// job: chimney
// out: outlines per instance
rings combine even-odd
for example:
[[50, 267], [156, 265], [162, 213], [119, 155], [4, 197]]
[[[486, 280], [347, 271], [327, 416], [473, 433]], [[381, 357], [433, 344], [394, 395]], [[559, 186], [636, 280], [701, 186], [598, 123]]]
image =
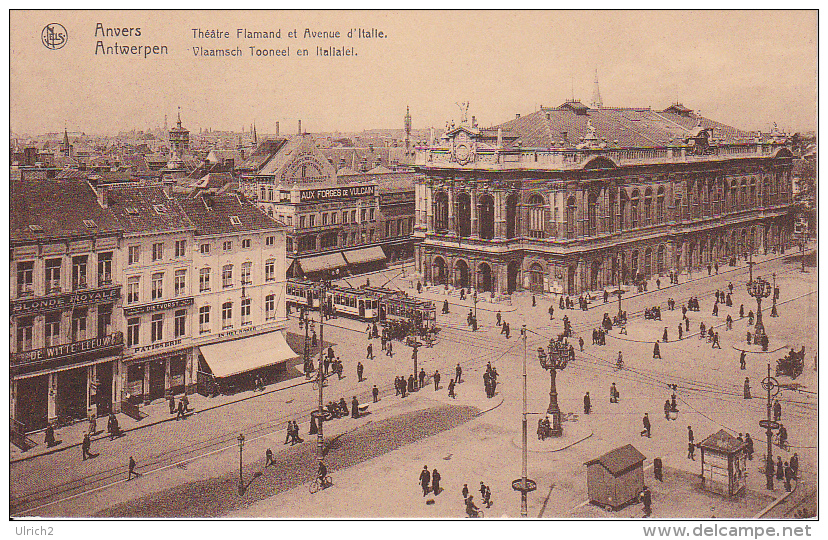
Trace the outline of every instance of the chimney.
[[298, 121], [298, 134], [301, 135], [302, 133], [302, 122], [300, 118]]
[[477, 127], [476, 115], [475, 117], [473, 114], [472, 119], [472, 127]]
[[521, 113], [516, 113], [515, 118], [518, 119], [519, 119], [521, 115], [519, 114]]
[[276, 121], [275, 124], [275, 136], [279, 137], [279, 130], [280, 124], [279, 126], [279, 121]]
[[100, 186], [97, 190], [98, 202], [101, 207], [105, 209], [108, 208], [108, 196], [109, 186]]

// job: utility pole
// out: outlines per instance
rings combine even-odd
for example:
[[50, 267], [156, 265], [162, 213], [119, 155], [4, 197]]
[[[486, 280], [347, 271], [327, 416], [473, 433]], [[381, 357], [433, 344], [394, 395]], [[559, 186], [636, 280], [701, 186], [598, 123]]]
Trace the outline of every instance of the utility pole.
[[523, 401], [522, 424], [522, 477], [513, 481], [512, 486], [513, 490], [521, 492], [521, 518], [528, 518], [528, 503], [527, 494], [537, 488], [536, 482], [528, 478], [527, 463], [528, 446], [527, 393], [527, 331], [525, 323], [521, 329], [521, 334], [523, 338], [524, 349], [523, 358]]
[[245, 490], [243, 478], [243, 448], [245, 439], [242, 433], [237, 439], [239, 446], [239, 474], [238, 491], [239, 495], [243, 495]]
[[320, 349], [319, 362], [317, 370], [318, 401], [317, 408], [317, 455], [320, 465], [324, 459], [323, 414], [323, 396], [324, 378], [323, 367], [324, 363], [323, 359], [324, 343], [324, 317], [322, 307], [324, 303], [325, 290], [324, 287], [320, 291], [320, 336], [319, 345]]
[[310, 352], [309, 354], [308, 335], [309, 320], [308, 318], [309, 310], [305, 310], [304, 321], [304, 334], [303, 351], [304, 369], [306, 377], [309, 378], [310, 374], [309, 364]]
[[476, 289], [473, 295], [474, 311], [474, 313], [473, 330], [477, 331], [477, 298], [478, 300], [477, 291]]
[[771, 392], [773, 385], [770, 384], [771, 378], [771, 368], [770, 363], [768, 363], [767, 372], [767, 378], [768, 384], [764, 384], [767, 388], [767, 425], [766, 430], [767, 448], [766, 477], [766, 487], [769, 491], [773, 489], [773, 467], [772, 444], [773, 431], [771, 430], [772, 425], [772, 411]]

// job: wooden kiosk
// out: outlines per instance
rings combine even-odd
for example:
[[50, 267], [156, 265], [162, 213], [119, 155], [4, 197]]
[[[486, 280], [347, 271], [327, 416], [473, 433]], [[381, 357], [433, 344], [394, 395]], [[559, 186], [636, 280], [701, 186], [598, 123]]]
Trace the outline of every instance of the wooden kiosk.
[[728, 496], [738, 495], [746, 486], [746, 466], [747, 456], [746, 443], [734, 437], [722, 429], [697, 444], [701, 451], [702, 485], [706, 490]]
[[630, 444], [617, 448], [597, 458], [585, 463], [587, 467], [587, 485], [590, 502], [605, 507], [615, 510], [637, 499], [644, 487], [643, 464], [646, 458], [633, 445]]

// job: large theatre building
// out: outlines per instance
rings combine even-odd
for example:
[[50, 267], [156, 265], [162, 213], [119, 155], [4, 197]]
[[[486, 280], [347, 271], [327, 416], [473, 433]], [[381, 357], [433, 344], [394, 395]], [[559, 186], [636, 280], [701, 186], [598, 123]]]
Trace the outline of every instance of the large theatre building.
[[791, 241], [791, 154], [786, 136], [774, 128], [772, 133], [746, 132], [709, 120], [677, 103], [661, 112], [645, 108], [592, 108], [573, 100], [555, 108], [545, 108], [486, 130], [465, 122], [447, 131], [442, 140], [418, 148], [416, 167], [416, 264], [427, 283], [447, 284], [501, 294], [520, 289], [575, 294], [676, 271], [680, 272], [744, 255], [750, 249], [768, 251], [782, 249]]

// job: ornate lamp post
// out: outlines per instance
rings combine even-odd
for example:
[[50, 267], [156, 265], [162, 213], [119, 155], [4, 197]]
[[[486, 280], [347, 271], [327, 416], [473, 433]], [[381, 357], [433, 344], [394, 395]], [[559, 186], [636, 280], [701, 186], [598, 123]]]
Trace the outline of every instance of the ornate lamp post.
[[755, 329], [755, 339], [754, 343], [762, 344], [766, 334], [762, 317], [761, 303], [762, 299], [768, 297], [772, 292], [772, 285], [768, 282], [760, 277], [751, 281], [746, 284], [748, 294], [756, 299], [757, 303], [757, 315]]
[[552, 423], [550, 434], [554, 436], [561, 436], [563, 432], [562, 421], [562, 414], [559, 408], [557, 398], [556, 379], [557, 371], [565, 369], [569, 359], [568, 350], [568, 345], [563, 341], [550, 340], [548, 348], [548, 352], [539, 346], [538, 351], [538, 356], [541, 366], [545, 369], [550, 371], [550, 402], [546, 413], [552, 417]]
[[239, 478], [238, 489], [239, 495], [243, 495], [244, 491], [243, 470], [242, 468], [243, 464], [243, 447], [245, 439], [242, 433], [238, 438], [240, 456], [239, 461]]

